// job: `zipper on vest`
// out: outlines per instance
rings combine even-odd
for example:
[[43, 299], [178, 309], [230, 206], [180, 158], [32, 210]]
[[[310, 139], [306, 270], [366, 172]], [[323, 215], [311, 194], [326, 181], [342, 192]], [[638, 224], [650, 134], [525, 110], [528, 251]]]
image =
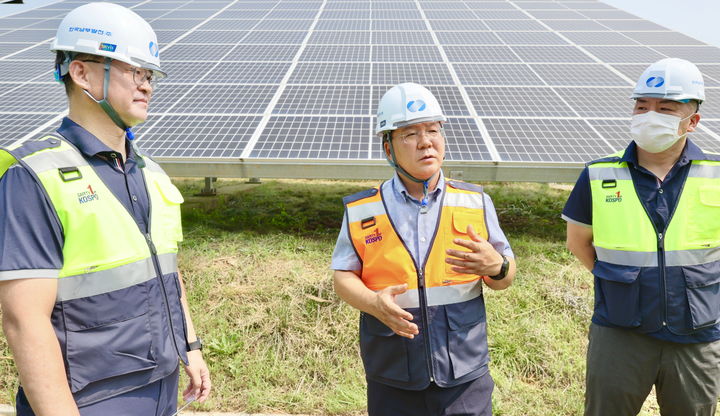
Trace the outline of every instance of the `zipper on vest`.
[[420, 306], [421, 320], [426, 333], [424, 334], [425, 341], [424, 343], [426, 355], [426, 360], [430, 382], [434, 381], [432, 366], [432, 358], [430, 342], [431, 342], [431, 338], [429, 320], [427, 312], [427, 302], [425, 290], [425, 281], [424, 270], [418, 268], [418, 291]]
[[[152, 239], [150, 232], [144, 233], [148, 246], [152, 254], [151, 258], [155, 267], [157, 275], [157, 279], [159, 280], [164, 300], [168, 319], [170, 340], [176, 351], [178, 357], [182, 357], [178, 346], [175, 334], [175, 330], [173, 322], [172, 315], [169, 305], [169, 301], [165, 284], [164, 277], [157, 255], [157, 250]], [[147, 230], [152, 230], [152, 200], [150, 192], [147, 189], [147, 181], [143, 172], [141, 169], [141, 173], [148, 197], [148, 212], [149, 210]], [[183, 310], [182, 305], [180, 305], [181, 313]], [[178, 295], [181, 296], [180, 292]]]
[[[657, 234], [658, 240], [658, 264], [661, 277], [661, 289], [663, 293], [663, 308], [662, 325], [664, 328], [667, 324], [667, 295], [666, 282], [665, 263], [664, 234], [662, 232]], [[667, 230], [667, 224], [666, 227]]]

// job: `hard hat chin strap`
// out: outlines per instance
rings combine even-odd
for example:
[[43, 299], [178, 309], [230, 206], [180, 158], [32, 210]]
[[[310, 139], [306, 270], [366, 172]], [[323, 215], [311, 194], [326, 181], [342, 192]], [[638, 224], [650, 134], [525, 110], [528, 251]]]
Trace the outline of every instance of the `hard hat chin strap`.
[[133, 140], [135, 138], [130, 126], [126, 125], [120, 116], [107, 100], [109, 87], [110, 75], [110, 71], [112, 60], [111, 58], [105, 58], [104, 65], [103, 98], [100, 100], [96, 99], [88, 90], [83, 89], [84, 93], [101, 107], [111, 120], [120, 128], [125, 131], [126, 136], [129, 140]]
[[423, 197], [421, 202], [421, 206], [423, 209], [427, 207], [428, 201], [428, 195], [429, 181], [440, 172], [437, 172], [426, 179], [419, 179], [413, 176], [409, 173], [398, 163], [397, 163], [391, 136], [391, 131], [383, 132], [383, 142], [387, 142], [389, 144], [390, 152], [390, 157], [384, 152], [387, 161], [395, 170], [415, 183], [423, 183]]

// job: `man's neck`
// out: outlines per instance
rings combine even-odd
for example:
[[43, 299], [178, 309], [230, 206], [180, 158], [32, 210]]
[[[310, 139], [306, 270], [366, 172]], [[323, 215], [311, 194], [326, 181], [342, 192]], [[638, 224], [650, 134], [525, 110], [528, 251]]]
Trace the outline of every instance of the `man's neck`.
[[[421, 182], [415, 182], [408, 178], [403, 174], [398, 172], [398, 176], [403, 184], [410, 195], [418, 200], [422, 200], [423, 196], [423, 192], [424, 184]], [[439, 171], [431, 177], [428, 183], [428, 192], [431, 192], [435, 190], [438, 184], [440, 176], [440, 172]]]
[[102, 109], [93, 102], [92, 106], [78, 105], [71, 105], [68, 115], [70, 119], [92, 134], [111, 149], [119, 153], [122, 157], [123, 162], [126, 158], [126, 136], [125, 131], [118, 127]]
[[686, 138], [683, 138], [668, 149], [658, 153], [650, 153], [637, 146], [638, 164], [654, 174], [661, 181], [663, 181], [667, 175], [680, 158], [686, 145]]

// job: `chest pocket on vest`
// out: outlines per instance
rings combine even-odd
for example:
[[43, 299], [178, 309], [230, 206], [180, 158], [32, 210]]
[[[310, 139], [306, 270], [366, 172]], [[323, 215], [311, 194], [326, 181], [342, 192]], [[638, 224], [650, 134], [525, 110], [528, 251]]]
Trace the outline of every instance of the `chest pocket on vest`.
[[688, 224], [686, 228], [687, 238], [694, 248], [713, 247], [720, 245], [720, 224], [717, 220], [720, 216], [720, 186], [707, 185], [705, 186], [700, 186], [698, 190], [699, 193], [698, 198], [701, 204], [704, 208], [702, 212], [703, 216], [688, 218]]
[[162, 197], [164, 203], [162, 207], [157, 207], [156, 211], [158, 215], [152, 219], [162, 227], [163, 232], [168, 233], [167, 236], [170, 240], [177, 241], [183, 241], [182, 232], [180, 227], [181, 221], [181, 211], [180, 207], [184, 200], [183, 196], [177, 188], [171, 183], [169, 179], [164, 179], [161, 181], [155, 182], [155, 186]]
[[[469, 251], [468, 249], [459, 245], [453, 243], [454, 238], [472, 241], [467, 232], [468, 225], [472, 225], [475, 233], [484, 239], [488, 238], [483, 216], [479, 212], [474, 210], [470, 211], [465, 211], [457, 208], [452, 214], [452, 225], [445, 230], [446, 247], [457, 250], [464, 251]], [[455, 282], [460, 283], [467, 281], [473, 281], [478, 279], [476, 275], [458, 273], [452, 270], [453, 265], [445, 263], [445, 271], [448, 276], [453, 276]]]
[[149, 306], [149, 286], [155, 284], [155, 279], [151, 281], [103, 294], [61, 302], [62, 314], [66, 327], [64, 348], [68, 365], [72, 393], [80, 391], [90, 383], [130, 373], [153, 369], [157, 366], [150, 335]]

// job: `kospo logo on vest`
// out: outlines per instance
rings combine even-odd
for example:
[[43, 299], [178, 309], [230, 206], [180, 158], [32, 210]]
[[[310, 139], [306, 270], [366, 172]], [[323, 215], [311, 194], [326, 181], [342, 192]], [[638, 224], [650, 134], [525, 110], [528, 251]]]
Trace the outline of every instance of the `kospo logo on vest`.
[[98, 194], [92, 189], [92, 185], [88, 185], [87, 189], [89, 190], [77, 194], [78, 201], [80, 204], [84, 204], [89, 202], [96, 201], [100, 199]]
[[606, 195], [605, 202], [613, 203], [616, 202], [622, 202], [622, 198], [621, 193], [620, 191], [614, 192], [616, 193]]
[[377, 242], [382, 241], [382, 235], [379, 230], [380, 229], [376, 228], [373, 233], [365, 236], [365, 243], [369, 245], [370, 244]]

